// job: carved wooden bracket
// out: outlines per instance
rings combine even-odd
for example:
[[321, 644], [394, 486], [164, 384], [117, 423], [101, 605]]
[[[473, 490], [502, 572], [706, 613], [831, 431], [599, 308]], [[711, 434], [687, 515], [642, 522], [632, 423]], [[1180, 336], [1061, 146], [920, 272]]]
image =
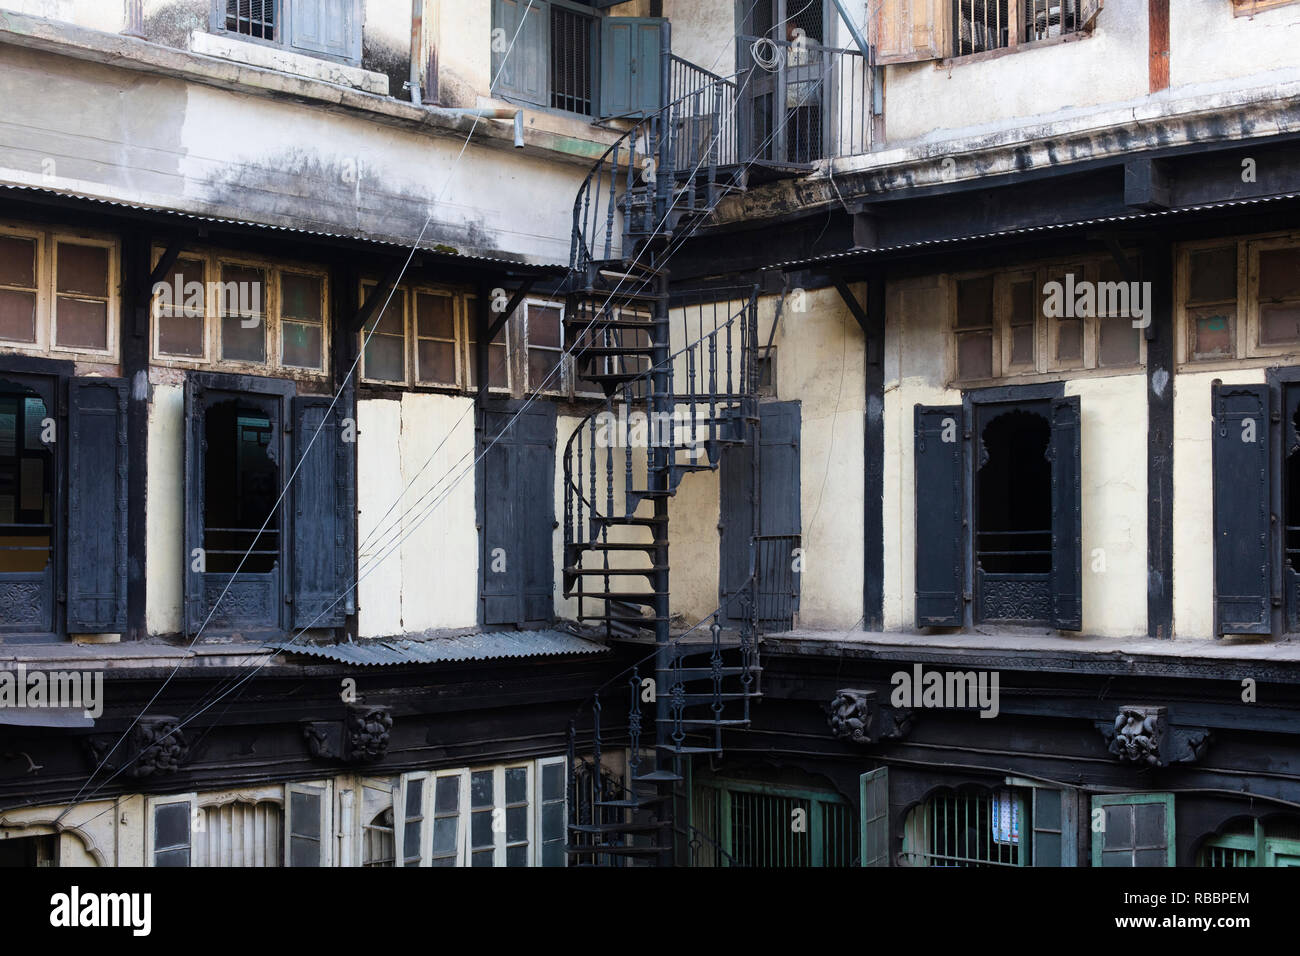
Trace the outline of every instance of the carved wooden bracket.
[[1122, 705], [1112, 722], [1098, 721], [1096, 726], [1106, 740], [1109, 752], [1122, 761], [1147, 766], [1167, 766], [1171, 764], [1196, 762], [1203, 755], [1210, 741], [1211, 731], [1207, 728], [1174, 727], [1168, 720], [1166, 707], [1157, 705]]
[[887, 739], [901, 739], [909, 732], [915, 713], [911, 708], [897, 708], [881, 703], [877, 692], [873, 690], [840, 689], [830, 704], [828, 722], [835, 737], [857, 744], [870, 744]]
[[386, 755], [393, 723], [390, 709], [384, 705], [348, 704], [345, 716], [339, 720], [315, 721], [302, 721], [304, 740], [311, 755], [316, 758], [358, 763], [378, 760]]

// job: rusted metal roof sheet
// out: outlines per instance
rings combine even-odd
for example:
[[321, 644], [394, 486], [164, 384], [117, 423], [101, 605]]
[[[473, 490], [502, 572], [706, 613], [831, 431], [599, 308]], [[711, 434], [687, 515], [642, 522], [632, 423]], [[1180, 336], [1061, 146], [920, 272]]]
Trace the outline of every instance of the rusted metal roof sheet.
[[839, 261], [867, 259], [891, 253], [931, 248], [937, 248], [975, 242], [1035, 235], [1110, 224], [1147, 220], [1193, 213], [1259, 205], [1280, 201], [1300, 199], [1300, 192], [1232, 200], [1159, 210], [1144, 211], [1112, 216], [1045, 224], [981, 233], [917, 241], [873, 248], [850, 249], [777, 263], [772, 268], [790, 270]]
[[599, 643], [557, 630], [526, 630], [432, 636], [418, 636], [321, 645], [289, 641], [265, 644], [266, 647], [287, 653], [314, 657], [361, 666], [377, 666], [597, 654], [606, 652], [607, 648]]

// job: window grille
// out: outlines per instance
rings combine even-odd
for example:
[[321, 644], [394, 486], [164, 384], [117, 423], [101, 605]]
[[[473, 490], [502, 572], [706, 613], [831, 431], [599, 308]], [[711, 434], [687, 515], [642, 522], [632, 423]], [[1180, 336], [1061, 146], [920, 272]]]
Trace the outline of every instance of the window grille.
[[273, 40], [277, 39], [278, 6], [279, 0], [227, 0], [226, 9], [226, 31], [256, 39]]
[[1083, 0], [1020, 0], [1024, 16], [1022, 36], [1025, 42], [1053, 38], [1078, 31], [1081, 25], [1080, 8]]
[[1029, 857], [1029, 822], [1023, 797], [1019, 792], [1008, 790], [990, 791], [980, 788], [935, 793], [908, 813], [905, 823], [901, 866], [1002, 867], [1027, 865]]
[[960, 56], [1008, 47], [1009, 37], [1008, 8], [1007, 0], [957, 0], [955, 7], [955, 32], [956, 44], [955, 55]]
[[593, 54], [593, 17], [555, 5], [551, 10], [550, 26], [551, 34], [551, 107], [587, 115], [594, 113]]

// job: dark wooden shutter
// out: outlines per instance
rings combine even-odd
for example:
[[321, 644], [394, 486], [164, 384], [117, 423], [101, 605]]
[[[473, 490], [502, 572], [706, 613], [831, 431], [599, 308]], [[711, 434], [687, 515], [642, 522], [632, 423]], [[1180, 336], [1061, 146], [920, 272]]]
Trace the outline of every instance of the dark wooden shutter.
[[756, 587], [759, 619], [769, 625], [791, 627], [797, 606], [800, 576], [793, 572], [794, 557], [792, 550], [801, 545], [801, 503], [800, 460], [801, 406], [798, 401], [760, 404], [759, 506], [760, 516], [758, 559]]
[[554, 472], [556, 421], [555, 405], [537, 401], [526, 407], [511, 401], [485, 411], [484, 441], [493, 443], [482, 457], [481, 503], [482, 511], [481, 595], [484, 625], [537, 625], [554, 619]]
[[354, 523], [353, 484], [355, 443], [343, 440], [344, 403], [338, 401], [331, 412], [329, 396], [304, 396], [293, 399], [294, 465], [298, 469], [293, 481], [292, 572], [293, 627], [340, 627], [355, 609], [354, 572]]
[[757, 493], [752, 428], [745, 426], [748, 440], [742, 445], [723, 445], [720, 456], [719, 587], [723, 618], [728, 622], [738, 624], [744, 616], [738, 603], [731, 601], [749, 576], [754, 533], [753, 496]]
[[70, 633], [125, 632], [126, 625], [127, 537], [127, 382], [123, 379], [74, 378], [68, 381], [70, 442], [69, 469], [67, 627]]
[[[290, 0], [288, 7], [289, 45], [293, 48], [308, 53], [321, 54], [359, 63], [361, 58], [361, 19], [358, 0]], [[401, 91], [393, 91], [396, 96]]]
[[1065, 850], [1067, 844], [1066, 833], [1068, 827], [1062, 790], [1035, 787], [1033, 791], [1032, 816], [1033, 829], [1032, 836], [1032, 865], [1040, 867], [1058, 867], [1066, 865]]
[[1270, 600], [1271, 596], [1269, 447], [1270, 419], [1269, 389], [1263, 385], [1228, 385], [1217, 383], [1213, 386], [1213, 511], [1215, 570], [1215, 634], [1268, 634], [1271, 630]]
[[601, 26], [601, 73], [600, 100], [602, 117], [648, 115], [663, 107], [663, 55], [669, 48], [669, 28], [667, 19], [610, 17], [603, 20]]
[[495, 96], [549, 107], [550, 45], [550, 8], [544, 0], [533, 0], [530, 8], [528, 0], [493, 0], [492, 92]]
[[1076, 396], [1053, 399], [1051, 424], [1052, 490], [1052, 565], [1053, 627], [1066, 630], [1081, 630], [1081, 572], [1080, 399]]
[[860, 775], [860, 801], [861, 865], [865, 867], [886, 867], [890, 865], [889, 824], [889, 776], [887, 766]]
[[190, 376], [186, 380], [184, 390], [185, 419], [184, 452], [184, 552], [182, 556], [184, 567], [184, 626], [186, 634], [195, 635], [204, 622], [204, 574], [195, 570], [195, 551], [203, 545], [203, 525], [205, 426], [204, 388]]
[[959, 406], [916, 406], [914, 410], [916, 540], [916, 626], [961, 626], [964, 622], [965, 513], [964, 504], [965, 470], [963, 408]]

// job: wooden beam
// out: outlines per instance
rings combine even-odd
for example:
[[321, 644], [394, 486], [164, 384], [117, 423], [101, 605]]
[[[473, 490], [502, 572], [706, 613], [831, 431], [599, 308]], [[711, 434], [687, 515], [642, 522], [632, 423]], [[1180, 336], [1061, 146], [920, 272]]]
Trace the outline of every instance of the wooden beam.
[[836, 276], [833, 281], [836, 289], [858, 322], [864, 334], [869, 334], [869, 322], [867, 313], [842, 276]]
[[863, 628], [868, 631], [883, 630], [884, 543], [884, 474], [885, 452], [884, 391], [885, 381], [883, 357], [886, 322], [886, 280], [884, 271], [874, 270], [866, 275], [865, 378], [864, 446], [864, 539]]
[[529, 277], [524, 279], [522, 283], [507, 303], [504, 310], [491, 324], [488, 330], [486, 342], [491, 342], [501, 330], [510, 317], [530, 291], [536, 282], [536, 277]]
[[1154, 93], [1167, 89], [1170, 84], [1170, 0], [1148, 0], [1149, 50], [1149, 92]]
[[1171, 205], [1171, 184], [1167, 164], [1151, 158], [1140, 158], [1126, 161], [1124, 165], [1124, 202], [1126, 206], [1147, 210], [1169, 209]]
[[1167, 236], [1144, 244], [1141, 268], [1143, 277], [1152, 283], [1146, 360], [1148, 416], [1147, 487], [1148, 508], [1147, 525], [1147, 592], [1149, 637], [1167, 639], [1173, 637], [1173, 607], [1172, 603], [1174, 419], [1173, 394], [1174, 330], [1172, 241]]

